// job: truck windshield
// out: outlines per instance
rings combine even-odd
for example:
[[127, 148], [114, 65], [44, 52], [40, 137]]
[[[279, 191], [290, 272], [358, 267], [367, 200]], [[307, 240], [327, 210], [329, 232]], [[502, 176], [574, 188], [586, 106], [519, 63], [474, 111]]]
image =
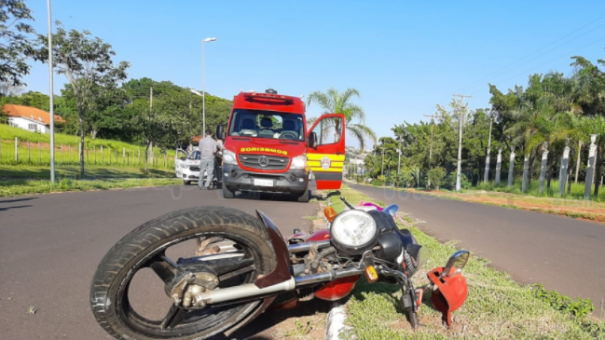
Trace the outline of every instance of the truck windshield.
[[229, 136], [240, 136], [261, 138], [280, 139], [299, 141], [303, 141], [305, 137], [303, 115], [299, 114], [271, 111], [240, 109], [234, 109], [232, 119], [229, 125]]

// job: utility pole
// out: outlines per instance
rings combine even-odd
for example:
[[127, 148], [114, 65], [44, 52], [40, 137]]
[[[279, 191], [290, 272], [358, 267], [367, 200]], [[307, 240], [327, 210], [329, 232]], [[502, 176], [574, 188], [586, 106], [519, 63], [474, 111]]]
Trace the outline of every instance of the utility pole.
[[381, 171], [381, 175], [383, 175], [384, 165], [384, 146], [382, 149], [382, 164]]
[[435, 115], [428, 115], [424, 114], [423, 116], [431, 118], [431, 136], [430, 141], [429, 160], [429, 169], [432, 165], [432, 156], [433, 140], [434, 118], [438, 117]]
[[49, 72], [49, 83], [50, 91], [49, 89], [50, 108], [49, 112], [50, 116], [50, 176], [51, 185], [55, 183], [55, 149], [54, 126], [54, 105], [53, 101], [54, 93], [53, 74], [52, 45], [52, 31], [51, 8], [51, 0], [47, 0], [48, 16], [48, 50]]
[[458, 150], [457, 169], [456, 187], [456, 191], [461, 191], [461, 170], [462, 148], [462, 126], [464, 110], [462, 109], [464, 102], [464, 97], [472, 98], [472, 95], [453, 94], [453, 96], [460, 97], [460, 105], [459, 128], [459, 146]]
[[490, 117], [489, 134], [488, 141], [488, 145], [486, 155], [486, 162], [484, 176], [484, 182], [487, 183], [489, 179], [490, 156], [491, 146], [491, 135], [492, 131], [493, 115], [493, 110], [491, 110], [489, 115]]

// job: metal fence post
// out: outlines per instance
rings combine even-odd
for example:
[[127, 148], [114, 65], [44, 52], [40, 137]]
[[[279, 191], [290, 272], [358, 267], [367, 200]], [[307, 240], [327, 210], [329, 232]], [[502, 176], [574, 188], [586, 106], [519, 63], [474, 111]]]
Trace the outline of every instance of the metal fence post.
[[27, 143], [28, 153], [28, 163], [31, 163], [31, 155], [30, 146], [30, 142], [28, 139]]
[[60, 144], [61, 154], [61, 164], [65, 163], [64, 162], [64, 151], [63, 144]]
[[96, 149], [96, 145], [93, 145], [94, 162], [95, 166], [97, 164]]
[[103, 145], [101, 145], [101, 161], [103, 165], [104, 163], [104, 154]]
[[41, 166], [41, 145], [40, 141], [38, 141], [38, 145], [39, 157], [39, 163]]
[[1, 165], [3, 161], [2, 156], [2, 142], [3, 142], [1, 138], [0, 139], [0, 163]]
[[138, 150], [138, 165], [140, 165], [140, 147]]
[[125, 147], [123, 147], [123, 166], [125, 163], [125, 158], [126, 156]]
[[111, 147], [109, 149], [109, 164], [111, 165], [112, 160], [112, 156]]
[[15, 137], [15, 161], [18, 162], [18, 137]]
[[69, 142], [68, 145], [68, 164], [71, 164], [71, 147]]

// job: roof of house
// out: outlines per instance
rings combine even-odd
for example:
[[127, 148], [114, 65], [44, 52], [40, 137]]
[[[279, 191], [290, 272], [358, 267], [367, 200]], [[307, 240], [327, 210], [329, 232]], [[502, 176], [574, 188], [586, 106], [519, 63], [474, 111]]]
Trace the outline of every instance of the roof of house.
[[[44, 111], [37, 108], [19, 105], [13, 104], [5, 104], [3, 110], [7, 113], [9, 117], [20, 117], [28, 119], [42, 123], [46, 125], [50, 125], [50, 116], [49, 112]], [[66, 122], [63, 118], [57, 115], [54, 115], [54, 122], [64, 123]]]

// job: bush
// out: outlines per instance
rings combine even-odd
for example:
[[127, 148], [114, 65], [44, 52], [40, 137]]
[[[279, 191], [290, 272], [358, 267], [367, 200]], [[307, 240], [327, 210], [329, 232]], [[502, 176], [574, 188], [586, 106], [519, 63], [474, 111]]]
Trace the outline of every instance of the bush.
[[[455, 190], [456, 180], [456, 172], [451, 172], [444, 178], [441, 184], [444, 189], [451, 190]], [[472, 184], [469, 180], [468, 178], [465, 174], [461, 174], [461, 189], [467, 190], [472, 188]]]
[[384, 183], [384, 181], [379, 179], [376, 179], [372, 181], [372, 185], [375, 186], [382, 186]]
[[436, 167], [428, 171], [427, 175], [430, 182], [434, 187], [438, 190], [446, 175], [446, 172], [444, 168], [440, 167]]

